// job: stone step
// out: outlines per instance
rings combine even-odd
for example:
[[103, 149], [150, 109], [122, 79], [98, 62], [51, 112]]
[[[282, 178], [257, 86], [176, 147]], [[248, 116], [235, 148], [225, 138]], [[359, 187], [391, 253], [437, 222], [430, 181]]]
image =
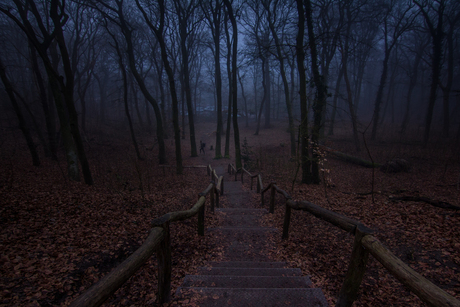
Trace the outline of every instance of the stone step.
[[258, 261], [226, 261], [224, 262], [207, 262], [207, 264], [211, 267], [223, 267], [244, 268], [285, 268], [287, 264], [284, 262], [280, 262]]
[[250, 227], [259, 226], [260, 218], [259, 216], [251, 215], [239, 215], [231, 214], [233, 215], [228, 215], [221, 218], [221, 221], [220, 226], [223, 227], [230, 227], [228, 226], [235, 227], [241, 226]]
[[306, 288], [311, 287], [312, 283], [308, 277], [296, 276], [278, 276], [274, 279], [273, 276], [234, 276], [212, 275], [187, 275], [182, 285], [184, 287], [206, 287], [229, 288]]
[[258, 232], [256, 233], [263, 232], [275, 232], [279, 230], [276, 228], [270, 227], [250, 226], [224, 226], [222, 227], [214, 227], [206, 229], [209, 231], [214, 231], [231, 232], [235, 233], [236, 232], [251, 233]]
[[269, 212], [265, 209], [245, 208], [218, 208], [214, 210], [216, 211], [214, 212], [220, 212], [224, 214], [229, 215], [235, 214], [236, 215], [256, 215], [260, 216], [264, 214], [266, 214]]
[[197, 269], [199, 275], [210, 275], [233, 276], [302, 276], [302, 271], [298, 268], [245, 268], [223, 267], [200, 267]]
[[284, 289], [274, 288], [250, 288], [246, 289], [238, 288], [209, 288], [198, 287], [194, 288], [179, 288], [176, 295], [181, 296], [182, 301], [186, 300], [188, 297], [193, 298], [193, 303], [200, 306], [209, 307], [231, 306], [246, 307], [256, 307], [260, 306], [269, 307], [281, 306], [324, 307], [329, 306], [321, 290], [317, 288], [288, 288]]

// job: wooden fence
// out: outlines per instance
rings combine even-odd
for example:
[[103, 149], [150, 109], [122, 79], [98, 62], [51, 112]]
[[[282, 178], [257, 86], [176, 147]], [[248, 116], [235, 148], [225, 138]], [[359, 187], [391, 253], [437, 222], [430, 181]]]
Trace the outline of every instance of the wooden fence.
[[252, 188], [252, 178], [258, 178], [257, 184], [260, 189], [262, 206], [265, 206], [264, 199], [264, 193], [270, 190], [270, 197], [269, 212], [274, 213], [276, 192], [283, 195], [285, 203], [285, 210], [282, 239], [288, 239], [291, 214], [291, 209], [306, 211], [354, 235], [354, 244], [347, 272], [338, 297], [336, 307], [351, 306], [356, 299], [359, 288], [366, 269], [369, 253], [377, 260], [395, 277], [429, 306], [440, 307], [460, 307], [460, 301], [435, 285], [411, 268], [387, 249], [377, 238], [373, 236], [373, 231], [359, 222], [332, 211], [323, 208], [307, 201], [293, 201], [290, 195], [272, 182], [264, 190], [261, 175], [253, 175], [243, 168], [237, 170], [233, 165], [229, 165], [228, 170], [230, 174], [235, 174], [235, 180], [237, 180], [237, 174], [241, 173], [241, 181], [245, 172], [251, 177], [251, 190]]
[[128, 258], [86, 291], [75, 300], [70, 306], [75, 307], [86, 306], [100, 306], [119, 288], [133, 275], [137, 272], [142, 265], [156, 252], [158, 263], [158, 291], [157, 300], [160, 305], [170, 300], [171, 286], [171, 273], [172, 267], [171, 254], [170, 230], [169, 226], [171, 222], [186, 220], [198, 214], [198, 221], [197, 230], [199, 235], [204, 235], [205, 209], [206, 195], [210, 198], [211, 211], [214, 212], [214, 206], [218, 207], [219, 196], [223, 194], [224, 190], [223, 176], [219, 177], [209, 164], [207, 168], [207, 172], [211, 177], [211, 182], [207, 188], [202, 192], [198, 194], [198, 200], [194, 206], [189, 210], [173, 212], [168, 213], [152, 221], [151, 224], [152, 228], [149, 235], [140, 248], [139, 248]]

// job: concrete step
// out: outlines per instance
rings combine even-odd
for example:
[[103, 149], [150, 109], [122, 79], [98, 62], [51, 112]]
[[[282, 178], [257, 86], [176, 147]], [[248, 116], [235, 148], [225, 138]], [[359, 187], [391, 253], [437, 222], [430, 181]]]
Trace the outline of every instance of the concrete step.
[[[181, 300], [192, 296], [196, 305], [207, 307], [234, 306], [243, 307], [256, 307], [260, 306], [269, 307], [281, 306], [324, 307], [329, 306], [321, 290], [317, 288], [288, 288], [284, 289], [274, 288], [250, 288], [246, 289], [238, 288], [210, 288], [198, 287], [192, 288], [182, 287], [177, 290], [177, 295], [181, 296]], [[199, 295], [198, 299], [194, 298]]]
[[211, 275], [187, 275], [182, 285], [184, 287], [206, 287], [229, 288], [303, 288], [311, 287], [312, 283], [308, 277], [296, 276], [278, 276], [274, 279], [273, 276], [233, 276]]
[[211, 267], [223, 267], [244, 268], [285, 268], [287, 264], [284, 262], [280, 262], [258, 261], [226, 261], [224, 262], [207, 262], [207, 264]]
[[233, 276], [302, 276], [302, 271], [298, 268], [245, 268], [223, 267], [200, 267], [197, 269], [199, 275], [210, 275]]

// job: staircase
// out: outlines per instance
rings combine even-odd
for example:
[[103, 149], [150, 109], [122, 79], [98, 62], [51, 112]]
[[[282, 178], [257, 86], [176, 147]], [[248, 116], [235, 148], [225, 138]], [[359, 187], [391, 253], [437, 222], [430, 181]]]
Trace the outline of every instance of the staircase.
[[[263, 227], [258, 224], [261, 216], [268, 213], [265, 209], [250, 208], [252, 192], [243, 191], [240, 182], [232, 181], [232, 178], [226, 178], [225, 185], [225, 192], [230, 208], [215, 209], [220, 219], [220, 227], [206, 229], [222, 239], [224, 247], [223, 262], [209, 262], [207, 266], [198, 268], [197, 275], [187, 275], [184, 280], [182, 286], [177, 289], [176, 297], [181, 297], [182, 301], [187, 298], [193, 298], [193, 304], [201, 306], [328, 306], [321, 289], [313, 288], [309, 277], [303, 276], [301, 270], [297, 268], [287, 268], [287, 263], [277, 262], [271, 262], [266, 255], [269, 250], [274, 248], [270, 242], [269, 237], [273, 235], [279, 235], [277, 228]], [[217, 172], [223, 174], [223, 169], [215, 168]]]

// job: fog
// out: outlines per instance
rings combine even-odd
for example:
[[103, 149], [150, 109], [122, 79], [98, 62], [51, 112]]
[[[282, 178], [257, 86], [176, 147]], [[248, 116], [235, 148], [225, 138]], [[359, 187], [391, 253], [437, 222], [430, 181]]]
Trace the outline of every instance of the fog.
[[[273, 120], [284, 121], [291, 136], [291, 154], [295, 154], [299, 125], [303, 139], [309, 139], [315, 144], [320, 143], [336, 132], [337, 121], [350, 123], [349, 136], [360, 150], [362, 134], [375, 142], [390, 129], [425, 147], [433, 140], [460, 140], [460, 2], [452, 0], [428, 1], [367, 1], [363, 0], [331, 1], [152, 1], [93, 0], [89, 1], [32, 0], [18, 1], [2, 0], [0, 4], [1, 65], [1, 126], [4, 131], [20, 128], [27, 142], [35, 165], [41, 164], [35, 148], [43, 148], [52, 157], [56, 157], [60, 139], [66, 152], [69, 176], [77, 176], [71, 166], [80, 164], [87, 183], [92, 182], [85, 160], [82, 137], [106, 124], [129, 129], [137, 153], [136, 130], [155, 133], [160, 164], [165, 162], [164, 135], [174, 136], [176, 161], [179, 170], [182, 152], [181, 142], [190, 142], [192, 157], [197, 155], [197, 141], [193, 125], [198, 121], [214, 121], [216, 129], [215, 156], [229, 156], [228, 136], [226, 145], [222, 132], [238, 131], [238, 126], [257, 122], [256, 129], [269, 129]], [[235, 155], [238, 159], [239, 139]], [[237, 33], [237, 48], [233, 49]]]

